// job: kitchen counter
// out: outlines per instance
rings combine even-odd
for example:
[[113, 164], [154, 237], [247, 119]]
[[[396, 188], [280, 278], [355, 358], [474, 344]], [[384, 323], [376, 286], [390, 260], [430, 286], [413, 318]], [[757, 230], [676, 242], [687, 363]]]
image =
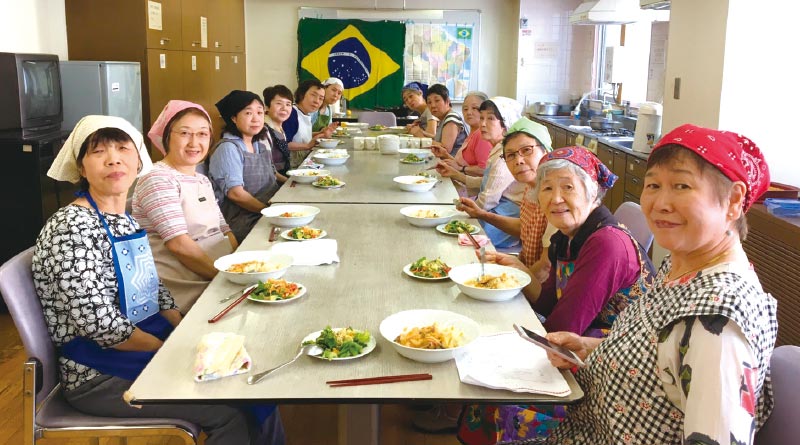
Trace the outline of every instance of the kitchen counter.
[[[605, 144], [625, 153], [646, 161], [650, 154], [635, 151], [630, 148], [620, 144], [614, 141], [627, 140], [633, 141], [633, 137], [611, 137], [599, 136], [589, 131], [572, 128], [569, 126], [590, 126], [588, 120], [581, 120], [575, 119], [565, 116], [552, 116], [528, 115], [531, 119], [559, 127], [569, 132], [582, 135], [586, 138], [593, 139], [597, 139], [599, 143]], [[588, 145], [585, 141], [584, 145]]]

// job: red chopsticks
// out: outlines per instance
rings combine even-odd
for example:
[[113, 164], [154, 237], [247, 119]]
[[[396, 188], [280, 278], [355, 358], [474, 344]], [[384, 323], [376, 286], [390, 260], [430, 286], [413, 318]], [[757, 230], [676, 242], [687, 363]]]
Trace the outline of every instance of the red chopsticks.
[[477, 241], [469, 231], [468, 231], [466, 232], [465, 232], [471, 242], [476, 249], [480, 249], [481, 247], [479, 243]]
[[426, 380], [431, 380], [433, 375], [426, 373], [424, 374], [411, 374], [375, 377], [329, 381], [325, 382], [332, 387], [354, 386], [380, 384]]
[[255, 290], [257, 286], [252, 286], [250, 289], [243, 293], [243, 295], [235, 300], [219, 313], [212, 318], [208, 320], [208, 323], [215, 323], [220, 319], [232, 309], [243, 301]]

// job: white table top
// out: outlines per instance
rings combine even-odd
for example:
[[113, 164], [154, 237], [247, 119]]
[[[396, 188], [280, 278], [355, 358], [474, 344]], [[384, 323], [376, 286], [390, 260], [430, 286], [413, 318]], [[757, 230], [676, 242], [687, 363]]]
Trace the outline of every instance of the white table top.
[[358, 203], [369, 204], [373, 203], [386, 204], [451, 204], [458, 194], [450, 179], [441, 180], [431, 191], [421, 193], [402, 191], [393, 180], [394, 176], [413, 175], [435, 165], [435, 161], [429, 161], [424, 164], [406, 164], [399, 162], [401, 155], [382, 155], [376, 151], [349, 151], [351, 157], [342, 166], [326, 166], [322, 168], [330, 171], [332, 176], [345, 182], [346, 186], [336, 189], [324, 189], [315, 187], [310, 184], [297, 184], [292, 188], [292, 179], [286, 182], [271, 199], [270, 203]]
[[[440, 257], [451, 266], [477, 261], [472, 248], [459, 246], [456, 237], [438, 233], [432, 228], [420, 228], [409, 225], [399, 212], [402, 205], [362, 205], [318, 204], [321, 211], [311, 225], [326, 230], [329, 238], [337, 239], [340, 264], [291, 267], [284, 278], [301, 283], [308, 288], [308, 294], [296, 301], [279, 305], [267, 305], [246, 301], [236, 307], [217, 323], [211, 325], [206, 321], [226, 306], [218, 300], [241, 287], [218, 275], [130, 389], [138, 403], [158, 403], [265, 401], [284, 403], [369, 403], [427, 401], [467, 401], [513, 403], [544, 402], [569, 403], [584, 395], [570, 374], [565, 374], [573, 392], [566, 398], [494, 390], [460, 383], [454, 361], [436, 364], [418, 363], [400, 356], [378, 330], [379, 323], [389, 315], [407, 309], [443, 309], [466, 315], [480, 324], [482, 334], [511, 330], [512, 323], [519, 323], [541, 331], [541, 325], [521, 294], [508, 302], [490, 303], [467, 298], [450, 280], [432, 282], [414, 279], [402, 273], [402, 267], [422, 256]], [[194, 383], [191, 371], [196, 345], [203, 334], [216, 331], [235, 332], [246, 336], [245, 345], [254, 362], [253, 373], [268, 369], [293, 357], [303, 337], [328, 325], [368, 330], [377, 338], [378, 347], [370, 354], [353, 360], [330, 362], [306, 356], [255, 385], [246, 385], [246, 374], [203, 383]], [[434, 380], [393, 384], [330, 388], [324, 382], [330, 380], [425, 372], [431, 373]], [[269, 225], [263, 218], [241, 245], [240, 250], [267, 249]]]

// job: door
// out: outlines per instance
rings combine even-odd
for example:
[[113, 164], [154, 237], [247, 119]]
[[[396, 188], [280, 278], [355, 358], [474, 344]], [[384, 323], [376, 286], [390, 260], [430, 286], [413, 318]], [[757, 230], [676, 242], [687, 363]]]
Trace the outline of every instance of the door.
[[210, 13], [209, 0], [182, 0], [182, 31], [183, 49], [186, 51], [209, 51], [208, 26]]
[[140, 0], [145, 8], [146, 24], [147, 28], [146, 33], [147, 48], [153, 48], [177, 50], [182, 48], [182, 25], [181, 4], [181, 0], [163, 0], [159, 1], [149, 0]]
[[[172, 51], [152, 49], [147, 49], [147, 79], [149, 95], [144, 97], [145, 103], [142, 108], [146, 111], [143, 121], [146, 125], [144, 130], [149, 130], [150, 126], [159, 115], [169, 100], [183, 97], [183, 76], [182, 51]], [[154, 155], [154, 159], [160, 159], [162, 154], [151, 151], [151, 155]]]

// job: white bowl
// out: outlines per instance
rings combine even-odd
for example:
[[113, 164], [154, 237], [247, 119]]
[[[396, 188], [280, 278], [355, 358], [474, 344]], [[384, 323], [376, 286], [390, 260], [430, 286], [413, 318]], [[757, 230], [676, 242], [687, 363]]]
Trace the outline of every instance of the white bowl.
[[368, 128], [370, 126], [369, 123], [365, 122], [347, 122], [346, 126], [344, 127], [348, 128], [352, 128], [351, 127], [355, 128], [364, 129]]
[[398, 154], [404, 155], [413, 154], [423, 158], [433, 157], [432, 151], [428, 149], [412, 148], [402, 148], [398, 150]]
[[[321, 210], [316, 207], [304, 205], [274, 205], [269, 207], [262, 209], [261, 214], [266, 217], [271, 224], [282, 227], [295, 227], [305, 225], [310, 223]], [[279, 216], [286, 213], [299, 213], [303, 216]]]
[[335, 139], [334, 139], [320, 138], [322, 139], [317, 139], [318, 142], [320, 147], [325, 148], [334, 148], [339, 144], [339, 140]]
[[490, 263], [485, 264], [485, 274], [489, 275], [498, 276], [505, 273], [514, 277], [519, 281], [520, 285], [514, 288], [500, 289], [485, 289], [466, 285], [465, 282], [479, 277], [481, 272], [481, 267], [480, 263], [474, 263], [454, 267], [449, 271], [449, 276], [458, 286], [463, 293], [470, 297], [480, 300], [493, 302], [510, 300], [520, 293], [521, 289], [530, 284], [531, 278], [528, 274], [518, 269], [506, 266]]
[[[479, 325], [471, 319], [463, 315], [443, 310], [419, 309], [405, 311], [393, 314], [382, 321], [379, 327], [381, 335], [392, 344], [399, 354], [412, 360], [425, 363], [435, 363], [447, 361], [454, 358], [454, 354], [479, 337], [480, 333]], [[393, 341], [406, 329], [429, 326], [435, 323], [441, 329], [454, 327], [463, 334], [461, 345], [455, 348], [445, 349], [422, 349], [405, 346]]]
[[[440, 206], [417, 205], [400, 208], [401, 213], [411, 225], [419, 227], [433, 227], [447, 222], [457, 213], [453, 209]], [[419, 212], [429, 210], [435, 211], [440, 217], [426, 217], [414, 216]]]
[[340, 165], [346, 163], [349, 158], [349, 155], [344, 156], [337, 154], [314, 154], [313, 157], [314, 160], [323, 164], [331, 166]]
[[328, 170], [320, 169], [297, 169], [287, 171], [287, 175], [293, 178], [294, 181], [300, 183], [309, 183], [313, 182], [322, 177], [331, 175]]
[[425, 192], [430, 190], [438, 181], [438, 179], [415, 175], [416, 176], [399, 176], [392, 179], [403, 191], [418, 192]]
[[[232, 282], [240, 284], [254, 284], [260, 281], [264, 281], [271, 278], [275, 279], [283, 276], [293, 262], [293, 258], [286, 254], [274, 253], [270, 251], [240, 251], [218, 258], [214, 263], [214, 267], [226, 278]], [[235, 264], [247, 262], [250, 261], [264, 261], [272, 270], [268, 272], [235, 273], [226, 271], [228, 268]]]

